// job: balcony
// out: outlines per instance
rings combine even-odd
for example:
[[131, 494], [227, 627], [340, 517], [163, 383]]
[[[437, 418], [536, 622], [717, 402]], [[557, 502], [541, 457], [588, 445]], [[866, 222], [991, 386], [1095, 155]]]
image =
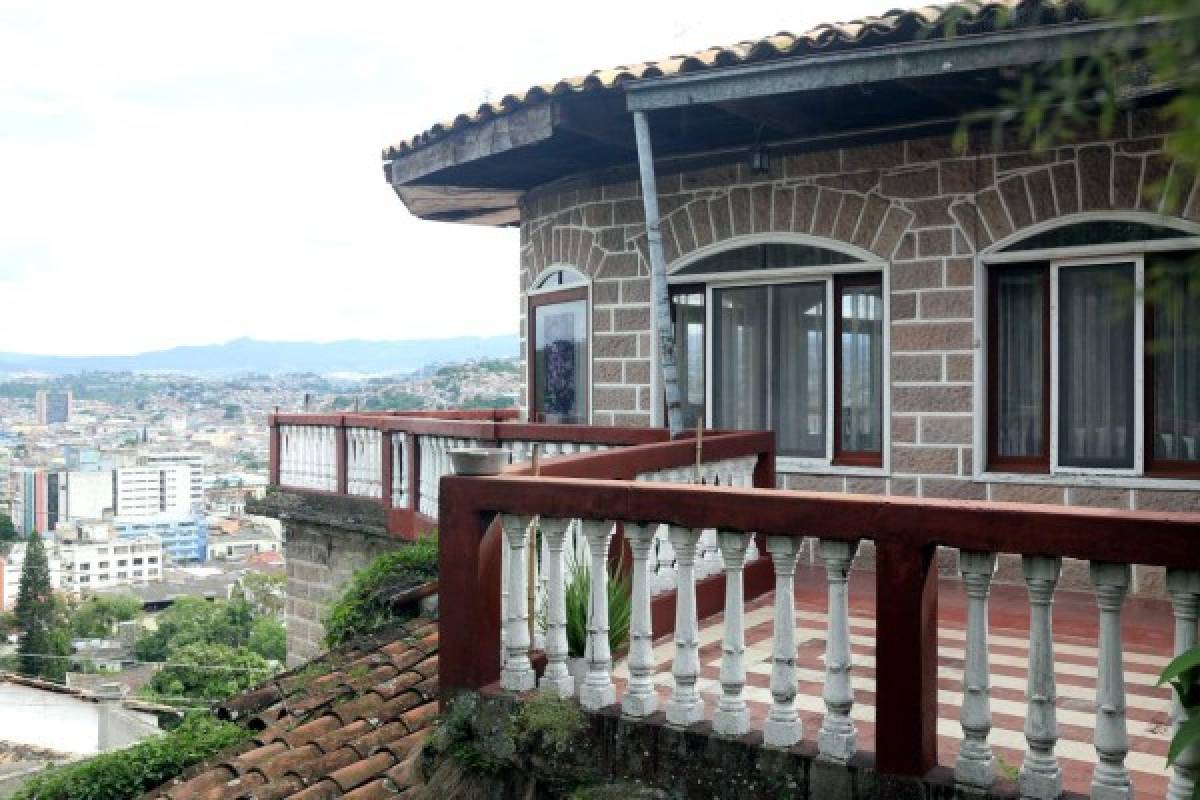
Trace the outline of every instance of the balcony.
[[[440, 533], [441, 687], [446, 696], [469, 690], [522, 692], [536, 688], [575, 696], [591, 712], [620, 714], [627, 724], [678, 728], [784, 750], [798, 758], [925, 783], [937, 797], [965, 789], [1040, 798], [1067, 796], [1161, 797], [1193, 780], [1187, 757], [1172, 772], [1164, 761], [1172, 723], [1181, 712], [1155, 678], [1172, 654], [1195, 644], [1200, 590], [1200, 515], [788, 491], [775, 488], [773, 436], [762, 432], [706, 432], [702, 439], [668, 440], [662, 431], [523, 424], [503, 413], [437, 418], [430, 415], [277, 416], [272, 422], [272, 483], [294, 490], [346, 494], [384, 505], [394, 534], [408, 537], [436, 523]], [[565, 624], [566, 559], [584, 560], [598, 576], [617, 558], [632, 564], [633, 609], [628, 651], [609, 652], [607, 579], [592, 582], [585, 677], [578, 692], [568, 674]], [[547, 455], [537, 473], [518, 462], [496, 477], [449, 476], [447, 450], [458, 446], [501, 445], [525, 462], [535, 442]], [[1165, 567], [1169, 602], [1127, 598], [1133, 564]]]

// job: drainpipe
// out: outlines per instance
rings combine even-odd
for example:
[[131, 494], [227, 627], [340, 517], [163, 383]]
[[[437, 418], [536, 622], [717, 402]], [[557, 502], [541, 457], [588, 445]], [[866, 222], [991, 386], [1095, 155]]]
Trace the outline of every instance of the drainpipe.
[[657, 190], [649, 123], [645, 112], [636, 110], [633, 114], [645, 216], [654, 318], [658, 342], [659, 368], [666, 399], [668, 428], [671, 438], [678, 436], [683, 430], [681, 398], [679, 388], [674, 336], [666, 274], [666, 265], [662, 242], [661, 223], [657, 199]]

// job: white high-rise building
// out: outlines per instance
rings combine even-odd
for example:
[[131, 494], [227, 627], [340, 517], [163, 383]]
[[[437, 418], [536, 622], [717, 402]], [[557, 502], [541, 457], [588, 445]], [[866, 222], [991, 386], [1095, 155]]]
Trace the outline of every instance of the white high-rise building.
[[[163, 579], [163, 546], [158, 536], [150, 535], [118, 539], [111, 526], [90, 526], [87, 534], [76, 540], [63, 541], [47, 540], [45, 544], [52, 588], [75, 595], [123, 586], [157, 582]], [[0, 609], [11, 610], [16, 604], [27, 546], [24, 542], [13, 545], [7, 557], [0, 558]]]
[[185, 515], [193, 513], [193, 479], [191, 466], [187, 464], [165, 464], [161, 466], [124, 467], [115, 469], [115, 515], [124, 518], [165, 515]]
[[180, 465], [187, 465], [190, 470], [190, 492], [191, 512], [203, 512], [205, 506], [204, 489], [204, 456], [199, 454], [182, 452], [167, 452], [163, 453], [142, 453], [138, 460], [140, 466], [157, 467]]

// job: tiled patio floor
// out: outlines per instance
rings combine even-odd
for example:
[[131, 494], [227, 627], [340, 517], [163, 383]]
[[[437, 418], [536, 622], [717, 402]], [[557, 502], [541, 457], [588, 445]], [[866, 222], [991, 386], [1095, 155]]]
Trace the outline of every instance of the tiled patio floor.
[[[1169, 604], [1165, 602], [1128, 599], [1123, 617], [1124, 661], [1130, 751], [1127, 761], [1138, 798], [1162, 797], [1166, 787], [1165, 755], [1168, 743], [1169, 688], [1155, 688], [1158, 672], [1170, 660], [1173, 625]], [[1090, 593], [1061, 591], [1055, 596], [1054, 619], [1059, 738], [1057, 747], [1066, 789], [1087, 794], [1095, 758], [1092, 740], [1096, 667], [1096, 609]], [[993, 729], [990, 739], [998, 759], [998, 770], [1015, 775], [1024, 751], [1025, 684], [1028, 649], [1028, 607], [1024, 587], [995, 585], [989, 610]], [[823, 568], [801, 567], [797, 575], [796, 600], [800, 710], [806, 740], [814, 741], [824, 708], [821, 693], [824, 669], [826, 594]], [[953, 767], [961, 735], [959, 719], [965, 636], [965, 597], [959, 583], [945, 580], [939, 588], [938, 762]], [[875, 632], [875, 597], [872, 573], [854, 572], [850, 591], [854, 710], [861, 750], [874, 751]], [[746, 610], [747, 694], [755, 728], [760, 728], [771, 702], [769, 686], [773, 593], [752, 602]], [[701, 693], [706, 697], [710, 719], [719, 694], [722, 618], [720, 614], [701, 621]], [[667, 637], [656, 641], [657, 682], [663, 707], [670, 695], [673, 642]], [[627, 668], [621, 663], [617, 676], [627, 678]]]

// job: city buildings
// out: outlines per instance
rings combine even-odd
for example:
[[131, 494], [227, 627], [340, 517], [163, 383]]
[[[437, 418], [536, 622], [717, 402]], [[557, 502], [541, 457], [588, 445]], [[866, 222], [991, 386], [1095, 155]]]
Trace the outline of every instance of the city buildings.
[[[164, 545], [154, 533], [144, 532], [130, 536], [118, 536], [111, 526], [95, 525], [62, 532], [62, 538], [55, 536], [46, 541], [51, 587], [75, 595], [162, 580]], [[16, 603], [27, 546], [24, 542], [13, 545], [8, 555], [0, 558], [0, 602], [3, 610], [10, 610]]]
[[66, 423], [70, 420], [74, 404], [74, 396], [72, 390], [49, 390], [43, 389], [37, 391], [35, 395], [35, 409], [36, 421], [38, 425], [52, 425]]
[[170, 564], [192, 564], [205, 561], [207, 554], [208, 531], [206, 521], [202, 515], [186, 515], [180, 516], [160, 515], [155, 517], [117, 518], [113, 520], [113, 527], [121, 539], [134, 540], [147, 536], [155, 536], [161, 543], [163, 553]]

